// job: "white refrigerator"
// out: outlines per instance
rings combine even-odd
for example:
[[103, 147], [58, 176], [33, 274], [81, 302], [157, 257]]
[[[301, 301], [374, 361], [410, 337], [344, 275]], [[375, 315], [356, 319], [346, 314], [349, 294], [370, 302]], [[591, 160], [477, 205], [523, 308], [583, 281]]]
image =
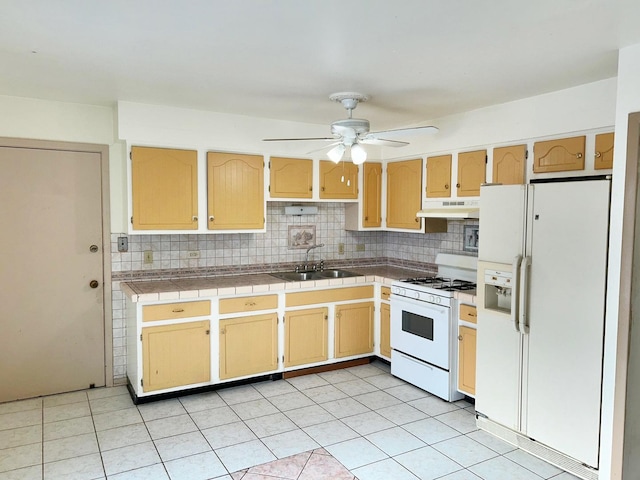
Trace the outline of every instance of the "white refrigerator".
[[516, 185], [487, 185], [481, 187], [479, 230], [477, 361], [476, 409], [479, 427], [497, 435], [583, 478], [597, 478], [600, 429], [601, 390], [610, 196], [610, 179], [605, 177]]

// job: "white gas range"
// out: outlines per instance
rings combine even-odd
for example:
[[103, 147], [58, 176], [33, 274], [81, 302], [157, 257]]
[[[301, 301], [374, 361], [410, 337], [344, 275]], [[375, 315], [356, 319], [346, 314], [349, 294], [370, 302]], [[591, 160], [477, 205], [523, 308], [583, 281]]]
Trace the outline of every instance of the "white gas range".
[[438, 269], [437, 275], [403, 279], [392, 283], [391, 308], [391, 342], [392, 350], [391, 373], [422, 389], [449, 401], [455, 401], [464, 397], [457, 389], [457, 338], [454, 319], [457, 312], [457, 303], [454, 297], [455, 292], [462, 291], [475, 294], [477, 262], [477, 257], [446, 254], [439, 254], [436, 258]]

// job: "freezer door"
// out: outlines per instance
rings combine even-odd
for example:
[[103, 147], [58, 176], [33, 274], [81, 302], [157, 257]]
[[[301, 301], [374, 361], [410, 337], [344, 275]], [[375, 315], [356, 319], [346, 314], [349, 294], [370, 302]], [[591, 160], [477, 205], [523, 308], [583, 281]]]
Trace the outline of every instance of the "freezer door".
[[[507, 304], [499, 305], [499, 290], [484, 281], [492, 276], [488, 272], [499, 270], [512, 273], [512, 279], [517, 280], [517, 262], [511, 265], [478, 261], [478, 283], [477, 288], [478, 296], [477, 325], [476, 370], [476, 412], [499, 424], [517, 431], [521, 431], [521, 410], [522, 352], [526, 338], [519, 331], [517, 310], [514, 305], [508, 312]], [[517, 299], [517, 285], [512, 285], [511, 300]]]
[[528, 317], [528, 365], [527, 380], [524, 390], [527, 435], [537, 441], [566, 454], [592, 467], [598, 467], [600, 423], [601, 388], [609, 211], [609, 181], [605, 180], [536, 184], [533, 188], [532, 218], [530, 224], [531, 241], [530, 250]]
[[488, 185], [480, 187], [479, 240], [478, 260], [502, 263], [511, 263], [515, 257], [523, 254], [526, 204], [526, 185]]

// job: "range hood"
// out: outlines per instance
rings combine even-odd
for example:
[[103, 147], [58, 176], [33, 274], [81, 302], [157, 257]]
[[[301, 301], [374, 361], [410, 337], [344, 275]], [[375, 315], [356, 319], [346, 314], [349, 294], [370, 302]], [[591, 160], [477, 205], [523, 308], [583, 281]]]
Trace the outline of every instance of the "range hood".
[[416, 213], [417, 217], [424, 218], [459, 219], [479, 219], [479, 200], [475, 200], [457, 200], [435, 201], [427, 201], [423, 203], [423, 208]]

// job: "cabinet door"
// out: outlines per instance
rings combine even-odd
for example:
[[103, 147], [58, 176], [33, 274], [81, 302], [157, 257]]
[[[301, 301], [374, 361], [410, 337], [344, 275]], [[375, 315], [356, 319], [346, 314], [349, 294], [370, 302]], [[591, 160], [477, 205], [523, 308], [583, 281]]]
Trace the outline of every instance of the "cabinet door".
[[426, 180], [427, 184], [426, 191], [426, 195], [428, 198], [439, 197], [451, 197], [451, 190], [450, 186], [451, 182], [452, 164], [452, 155], [443, 155], [441, 156], [428, 157], [426, 164]]
[[353, 304], [343, 305], [336, 305], [334, 335], [334, 354], [336, 358], [345, 357], [373, 352], [373, 312], [374, 306], [373, 301]]
[[381, 303], [380, 308], [380, 354], [388, 358], [391, 358], [390, 331], [390, 305], [386, 303]]
[[131, 147], [132, 175], [132, 224], [134, 230], [194, 230], [198, 228], [197, 161], [197, 152], [193, 150], [181, 150], [145, 147]]
[[471, 395], [475, 395], [476, 376], [476, 329], [464, 326], [460, 326], [458, 340], [459, 340], [458, 369], [458, 390]]
[[186, 385], [210, 382], [210, 325], [208, 321], [202, 321], [142, 328], [143, 384], [143, 391], [146, 392]]
[[534, 143], [534, 162], [533, 169], [534, 173], [543, 173], [563, 171], [584, 170], [585, 136], [574, 137]]
[[284, 363], [285, 367], [314, 363], [327, 360], [328, 356], [328, 307], [285, 312], [285, 356]]
[[480, 150], [478, 151], [459, 153], [458, 158], [457, 195], [458, 197], [471, 196], [480, 196], [480, 185], [485, 182], [486, 174], [486, 163], [487, 155], [486, 150]]
[[420, 209], [422, 204], [421, 196], [422, 188], [422, 160], [419, 159], [396, 162], [390, 162], [387, 166], [387, 227], [418, 230], [422, 227], [420, 220], [416, 215]]
[[363, 227], [381, 227], [381, 196], [382, 174], [382, 165], [379, 163], [364, 163], [364, 173], [363, 210]]
[[264, 228], [264, 166], [263, 157], [259, 156], [228, 153], [208, 152], [207, 159], [208, 229], [213, 230], [229, 230], [260, 229]]
[[219, 342], [220, 354], [220, 379], [226, 379], [276, 370], [278, 366], [277, 357], [278, 353], [277, 336], [277, 313], [248, 316], [229, 319], [220, 320]]
[[343, 161], [337, 164], [330, 161], [321, 160], [319, 163], [320, 169], [320, 199], [357, 199], [358, 195], [357, 180], [358, 166]]
[[269, 189], [271, 197], [276, 198], [312, 198], [313, 164], [313, 160], [291, 158], [271, 157], [269, 162], [270, 166], [270, 185]]
[[504, 185], [515, 184], [524, 184], [525, 174], [526, 150], [526, 145], [519, 145], [496, 148], [493, 151], [493, 172], [492, 179], [493, 183], [499, 183]]
[[612, 169], [613, 165], [614, 133], [607, 133], [605, 134], [599, 134], [595, 136], [595, 154], [594, 169]]

